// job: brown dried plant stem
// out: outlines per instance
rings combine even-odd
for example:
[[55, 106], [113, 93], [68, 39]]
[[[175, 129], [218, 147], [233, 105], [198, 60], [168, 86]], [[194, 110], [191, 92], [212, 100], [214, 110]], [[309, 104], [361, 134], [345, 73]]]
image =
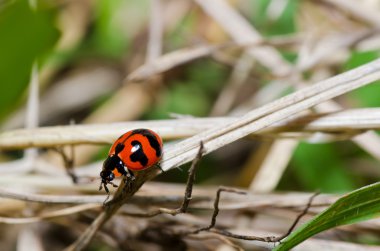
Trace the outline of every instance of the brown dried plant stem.
[[74, 147], [72, 144], [70, 147], [70, 158], [68, 155], [61, 146], [55, 148], [51, 148], [55, 151], [60, 155], [64, 163], [64, 165], [67, 175], [71, 178], [73, 183], [76, 184], [78, 183], [78, 176], [75, 174], [74, 169]]
[[42, 221], [46, 219], [48, 219], [66, 216], [85, 211], [92, 209], [96, 209], [100, 207], [101, 207], [101, 205], [97, 203], [90, 203], [86, 204], [82, 204], [64, 208], [49, 212], [43, 213], [39, 215], [30, 217], [26, 217], [22, 218], [18, 217], [17, 218], [11, 217], [0, 217], [0, 223], [9, 224], [25, 224], [37, 222]]
[[308, 210], [312, 205], [314, 198], [320, 193], [318, 192], [312, 195], [309, 199], [304, 209], [296, 218], [291, 226], [286, 233], [280, 236], [276, 237], [275, 236], [261, 237], [246, 235], [241, 235], [232, 233], [226, 230], [219, 229], [215, 229], [216, 219], [219, 213], [219, 204], [222, 191], [223, 192], [235, 193], [240, 194], [246, 194], [246, 192], [241, 190], [236, 189], [232, 188], [222, 187], [218, 189], [214, 203], [214, 211], [211, 220], [210, 225], [190, 231], [181, 232], [180, 235], [186, 235], [197, 234], [204, 231], [208, 231], [228, 237], [237, 239], [248, 240], [252, 240], [264, 242], [278, 242], [282, 240], [290, 234], [294, 229], [302, 217], [307, 214]]
[[330, 99], [380, 79], [380, 60], [375, 60], [362, 66], [320, 82], [309, 87], [302, 89], [284, 97], [276, 100], [259, 108], [255, 109], [236, 119], [230, 123], [221, 125], [198, 134], [177, 144], [172, 150], [167, 152], [162, 163], [162, 169], [166, 171], [174, 167], [185, 163], [192, 160], [196, 154], [196, 142], [203, 141], [205, 146], [206, 153], [208, 153], [248, 135], [252, 133], [263, 129], [273, 124]]
[[[37, 147], [52, 148], [57, 145], [98, 144], [107, 142], [112, 143], [121, 133], [137, 128], [149, 128], [159, 133], [164, 139], [185, 138], [215, 127], [221, 124], [228, 124], [234, 121], [235, 117], [218, 117], [216, 118], [207, 117], [203, 118], [194, 118], [162, 120], [121, 122], [116, 123], [83, 125], [42, 127], [31, 130], [25, 129], [18, 129], [11, 131], [0, 133], [0, 149], [21, 149], [34, 146]], [[261, 136], [274, 135], [285, 132], [311, 133], [318, 132], [346, 134], [361, 133], [365, 130], [380, 129], [380, 108], [355, 108], [335, 112], [307, 114], [290, 117], [278, 123], [272, 125], [256, 133]]]

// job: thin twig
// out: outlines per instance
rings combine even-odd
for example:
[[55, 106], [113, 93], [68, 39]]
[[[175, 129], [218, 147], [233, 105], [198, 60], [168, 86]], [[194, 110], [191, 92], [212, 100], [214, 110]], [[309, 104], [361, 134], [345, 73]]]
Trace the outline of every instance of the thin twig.
[[294, 229], [295, 228], [302, 217], [307, 214], [308, 211], [312, 205], [314, 198], [320, 194], [320, 192], [316, 192], [310, 197], [308, 202], [304, 209], [297, 217], [291, 226], [286, 233], [276, 239], [278, 239], [278, 241], [280, 241], [289, 235]]
[[193, 186], [195, 179], [196, 170], [199, 162], [204, 152], [204, 146], [202, 140], [200, 143], [200, 146], [197, 154], [193, 161], [191, 166], [189, 170], [189, 174], [186, 186], [185, 196], [182, 204], [180, 208], [179, 207], [179, 212], [184, 213], [186, 213], [187, 209], [191, 199], [192, 199], [192, 192]]
[[249, 41], [244, 43], [230, 42], [225, 43], [217, 45], [203, 45], [187, 48], [179, 49], [165, 54], [155, 59], [150, 61], [139, 67], [128, 75], [126, 79], [128, 81], [138, 81], [136, 82], [144, 81], [148, 79], [157, 74], [159, 74], [169, 70], [175, 67], [192, 61], [201, 58], [215, 54], [223, 50], [228, 49], [247, 49], [265, 45], [285, 45], [289, 43], [289, 41], [281, 41], [281, 39], [273, 40], [268, 40], [263, 39], [255, 41]]
[[186, 231], [179, 234], [182, 235], [197, 234], [204, 231], [208, 231], [215, 226], [216, 222], [216, 218], [219, 213], [219, 206], [220, 196], [222, 192], [226, 192], [239, 194], [243, 194], [244, 195], [248, 193], [245, 191], [240, 190], [232, 188], [222, 187], [221, 187], [217, 190], [216, 197], [214, 203], [214, 209], [213, 214], [211, 218], [211, 221], [209, 225], [205, 227], [202, 227], [198, 229], [190, 231]]
[[251, 240], [265, 242], [279, 242], [289, 235], [294, 229], [300, 220], [308, 211], [312, 204], [313, 199], [320, 193], [318, 192], [312, 195], [309, 199], [307, 204], [302, 212], [296, 218], [291, 226], [286, 233], [278, 237], [272, 236], [262, 237], [245, 235], [235, 234], [223, 229], [216, 229], [215, 226], [216, 222], [216, 218], [219, 213], [219, 205], [221, 193], [224, 192], [234, 193], [241, 194], [246, 194], [246, 192], [244, 191], [231, 188], [222, 187], [218, 189], [214, 203], [214, 209], [210, 224], [208, 226], [199, 228], [195, 230], [178, 232], [178, 234], [182, 236], [197, 234], [201, 232], [207, 231], [222, 235], [228, 237], [238, 239], [247, 240]]
[[53, 195], [39, 194], [25, 193], [15, 192], [0, 188], [0, 197], [14, 199], [18, 200], [38, 203], [53, 204], [75, 204], [98, 203], [99, 205], [104, 201], [105, 195]]
[[227, 83], [220, 93], [211, 110], [210, 115], [213, 116], [218, 116], [226, 114], [230, 110], [237, 98], [239, 93], [240, 93], [241, 87], [247, 81], [250, 72], [254, 64], [253, 58], [248, 55], [243, 53], [238, 60], [231, 74]]
[[63, 148], [64, 147], [59, 147], [51, 148], [55, 151], [61, 156], [64, 163], [65, 168], [67, 175], [71, 178], [73, 183], [76, 184], [78, 183], [78, 176], [75, 174], [74, 169], [74, 149], [73, 151], [74, 146], [72, 144], [71, 146], [71, 157], [68, 156], [65, 152]]

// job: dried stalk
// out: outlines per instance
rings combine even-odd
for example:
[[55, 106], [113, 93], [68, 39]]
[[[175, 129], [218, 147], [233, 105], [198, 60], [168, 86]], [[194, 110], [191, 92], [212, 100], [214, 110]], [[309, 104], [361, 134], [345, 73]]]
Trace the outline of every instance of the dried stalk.
[[313, 106], [352, 90], [368, 84], [380, 78], [380, 60], [376, 60], [347, 72], [328, 79], [298, 91], [268, 104], [252, 111], [237, 119], [231, 123], [216, 127], [194, 136], [177, 144], [173, 151], [167, 152], [162, 163], [162, 169], [166, 171], [174, 167], [187, 162], [194, 158], [196, 151], [197, 142], [203, 141], [205, 146], [206, 153], [210, 152], [247, 135], [254, 132], [265, 128], [272, 124], [280, 121], [298, 113]]
[[[235, 120], [235, 117], [222, 117], [218, 118], [189, 118], [168, 120], [128, 122], [103, 124], [42, 127], [33, 130], [23, 129], [5, 132], [0, 134], [0, 149], [16, 149], [32, 147], [53, 147], [59, 145], [112, 143], [117, 137], [126, 131], [136, 128], [149, 128], [159, 133], [164, 139], [168, 139], [188, 137], [222, 124], [227, 124]], [[363, 109], [353, 109], [336, 112], [299, 115], [290, 117], [280, 122], [272, 124], [263, 130], [256, 132], [259, 135], [276, 134], [280, 132], [327, 132], [342, 133], [349, 132], [358, 133], [364, 130], [376, 130], [380, 129], [380, 108], [365, 108]]]
[[309, 199], [307, 204], [303, 210], [296, 218], [291, 226], [286, 233], [277, 237], [273, 236], [263, 237], [254, 236], [250, 235], [243, 235], [235, 234], [226, 230], [216, 229], [215, 226], [216, 222], [216, 218], [219, 213], [219, 204], [221, 193], [224, 192], [234, 193], [241, 194], [246, 194], [246, 192], [240, 190], [229, 188], [222, 187], [218, 189], [214, 203], [214, 209], [210, 224], [208, 226], [199, 228], [195, 230], [181, 232], [180, 235], [186, 235], [197, 234], [204, 231], [208, 231], [222, 235], [228, 237], [236, 239], [247, 240], [252, 240], [264, 242], [278, 242], [282, 240], [290, 234], [294, 229], [300, 220], [308, 211], [312, 204], [313, 200], [319, 193], [313, 194]]
[[11, 224], [24, 224], [38, 222], [47, 219], [65, 216], [70, 215], [91, 209], [99, 208], [102, 206], [98, 204], [84, 204], [82, 205], [78, 205], [53, 211], [51, 212], [44, 213], [38, 216], [33, 217], [17, 218], [4, 217], [0, 217], [0, 223]]
[[149, 30], [149, 38], [148, 42], [147, 51], [146, 62], [150, 62], [155, 60], [157, 58], [162, 54], [162, 43], [163, 29], [162, 6], [161, 0], [151, 0], [151, 10]]

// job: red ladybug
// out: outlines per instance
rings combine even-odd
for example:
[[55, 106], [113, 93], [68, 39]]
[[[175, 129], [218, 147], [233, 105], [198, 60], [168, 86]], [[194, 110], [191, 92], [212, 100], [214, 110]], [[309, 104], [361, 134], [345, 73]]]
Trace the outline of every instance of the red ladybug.
[[161, 137], [156, 133], [148, 129], [134, 129], [136, 130], [129, 131], [122, 135], [115, 141], [110, 150], [107, 159], [104, 161], [102, 170], [100, 174], [101, 182], [99, 189], [100, 191], [104, 185], [105, 192], [110, 193], [107, 187], [107, 183], [117, 187], [112, 181], [116, 177], [123, 175], [134, 180], [134, 175], [132, 171], [138, 171], [146, 169], [153, 166], [159, 162], [162, 156], [162, 148], [163, 146]]

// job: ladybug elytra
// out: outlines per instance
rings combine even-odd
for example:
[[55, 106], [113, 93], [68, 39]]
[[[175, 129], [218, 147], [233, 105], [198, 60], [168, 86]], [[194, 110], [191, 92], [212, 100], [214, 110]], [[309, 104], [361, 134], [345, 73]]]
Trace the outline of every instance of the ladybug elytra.
[[146, 169], [153, 166], [159, 162], [162, 156], [162, 148], [163, 146], [161, 137], [156, 133], [148, 129], [136, 129], [127, 132], [120, 136], [114, 143], [109, 151], [107, 159], [104, 161], [102, 170], [100, 174], [101, 182], [99, 190], [104, 186], [105, 192], [110, 193], [107, 187], [107, 183], [117, 187], [112, 181], [116, 177], [123, 175], [134, 180], [134, 175], [132, 171], [138, 171]]

